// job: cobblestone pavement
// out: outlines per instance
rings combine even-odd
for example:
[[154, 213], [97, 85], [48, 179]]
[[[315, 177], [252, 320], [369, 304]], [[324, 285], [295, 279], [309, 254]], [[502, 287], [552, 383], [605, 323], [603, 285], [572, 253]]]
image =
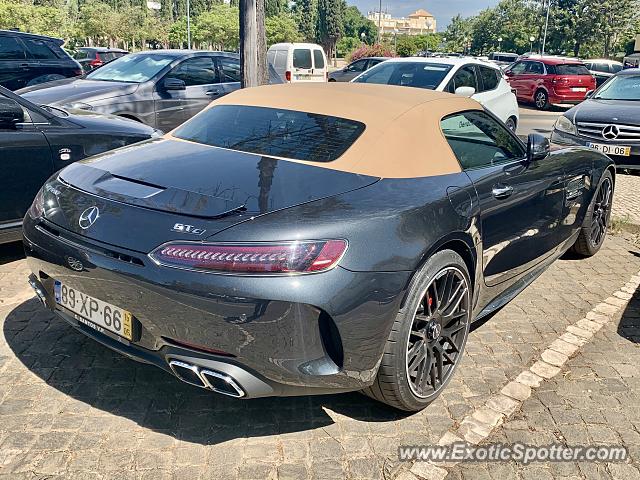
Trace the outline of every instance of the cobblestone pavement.
[[446, 479], [500, 479], [507, 478], [540, 479], [563, 478], [640, 479], [640, 451], [640, 329], [640, 292], [636, 292], [634, 298], [619, 316], [602, 328], [577, 356], [570, 360], [556, 377], [542, 384], [512, 418], [490, 436], [484, 443], [489, 444], [496, 443], [511, 444], [518, 442], [539, 446], [557, 443], [573, 446], [580, 445], [625, 445], [632, 460], [628, 464], [610, 463], [560, 463], [520, 465], [514, 462], [487, 464], [483, 463], [461, 464], [451, 469]]
[[[411, 475], [397, 459], [398, 445], [433, 444], [539, 357], [546, 346], [640, 270], [639, 250], [619, 238], [611, 237], [597, 256], [587, 260], [559, 260], [520, 296], [470, 335], [463, 362], [445, 393], [423, 412], [405, 417], [359, 394], [241, 401], [213, 395], [180, 382], [154, 367], [138, 364], [91, 341], [42, 308], [27, 290], [25, 261], [12, 261], [0, 266], [0, 405], [0, 478], [169, 478], [184, 479], [207, 478], [278, 479], [335, 478], [377, 479]], [[596, 390], [615, 389], [618, 401], [637, 404], [638, 385], [612, 367], [623, 379], [611, 377], [603, 350], [615, 339], [613, 331], [594, 355], [599, 360], [590, 367], [592, 372], [605, 378]], [[542, 428], [547, 415], [535, 415], [540, 402], [523, 405], [521, 424], [524, 434], [537, 426]], [[557, 376], [557, 385], [550, 383], [546, 398], [541, 389], [536, 395], [544, 399], [575, 394], [575, 390], [566, 391], [565, 377]], [[572, 369], [567, 377], [583, 387], [588, 370]], [[638, 360], [629, 353], [623, 363], [622, 351], [614, 357], [625, 365]], [[622, 402], [616, 412], [624, 413]]]
[[636, 175], [617, 174], [616, 179], [616, 186], [615, 190], [612, 214], [614, 218], [623, 219], [635, 225], [640, 225], [640, 176]]

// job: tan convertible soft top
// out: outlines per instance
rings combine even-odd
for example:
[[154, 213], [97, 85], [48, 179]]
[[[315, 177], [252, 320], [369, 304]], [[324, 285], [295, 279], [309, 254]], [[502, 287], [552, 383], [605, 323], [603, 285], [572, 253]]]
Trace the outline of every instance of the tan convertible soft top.
[[355, 120], [366, 124], [366, 129], [353, 145], [339, 158], [330, 163], [290, 160], [320, 167], [385, 178], [413, 178], [461, 172], [460, 166], [440, 129], [440, 120], [449, 114], [467, 110], [478, 110], [482, 108], [476, 101], [455, 95], [408, 87], [351, 83], [297, 83], [291, 84], [265, 86], [238, 90], [212, 103], [208, 108], [213, 108], [217, 105], [244, 105], [279, 108], [321, 114]]

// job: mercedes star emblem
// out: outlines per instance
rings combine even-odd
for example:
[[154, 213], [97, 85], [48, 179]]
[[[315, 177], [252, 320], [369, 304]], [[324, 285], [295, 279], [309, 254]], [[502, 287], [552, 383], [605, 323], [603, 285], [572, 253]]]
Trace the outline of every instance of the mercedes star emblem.
[[620, 132], [619, 127], [615, 125], [607, 125], [602, 131], [602, 137], [608, 140], [614, 140], [619, 137]]
[[84, 267], [81, 261], [73, 257], [67, 257], [67, 261], [69, 265], [73, 270], [77, 271], [81, 271], [85, 268]]
[[82, 212], [80, 216], [78, 221], [79, 225], [83, 230], [87, 229], [93, 225], [99, 217], [99, 211], [98, 207], [94, 206], [88, 208]]

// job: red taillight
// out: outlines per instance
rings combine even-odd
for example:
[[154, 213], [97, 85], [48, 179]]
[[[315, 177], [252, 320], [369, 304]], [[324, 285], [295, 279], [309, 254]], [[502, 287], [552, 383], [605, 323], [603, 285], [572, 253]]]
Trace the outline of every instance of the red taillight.
[[170, 267], [183, 268], [212, 272], [257, 273], [308, 273], [325, 271], [336, 265], [346, 250], [348, 244], [343, 240], [329, 240], [327, 241], [311, 241], [248, 245], [181, 243], [180, 242], [163, 245], [150, 254], [151, 258], [159, 264]]
[[570, 82], [569, 78], [565, 77], [559, 77], [557, 76], [553, 78], [552, 82], [555, 84], [566, 85], [570, 83]]
[[285, 74], [285, 78], [287, 82], [291, 82], [292, 76], [292, 75], [291, 71], [286, 71]]
[[97, 58], [92, 60], [88, 63], [93, 67], [98, 67], [103, 65], [103, 62], [99, 59]]

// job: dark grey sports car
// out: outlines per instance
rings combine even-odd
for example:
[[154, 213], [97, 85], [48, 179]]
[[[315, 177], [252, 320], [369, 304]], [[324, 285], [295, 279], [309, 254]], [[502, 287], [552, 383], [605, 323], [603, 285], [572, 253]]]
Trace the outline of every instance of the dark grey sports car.
[[527, 146], [473, 100], [442, 93], [386, 86], [336, 83], [260, 87], [233, 92], [167, 136], [67, 167], [42, 188], [24, 222], [24, 242], [35, 290], [46, 305], [85, 334], [123, 354], [168, 370], [187, 383], [234, 397], [313, 394], [359, 390], [396, 408], [412, 411], [422, 409], [444, 389], [462, 356], [470, 324], [506, 304], [569, 248], [586, 257], [599, 251], [607, 231], [615, 174], [613, 163], [604, 154], [577, 146], [550, 152], [547, 140], [533, 134]]

